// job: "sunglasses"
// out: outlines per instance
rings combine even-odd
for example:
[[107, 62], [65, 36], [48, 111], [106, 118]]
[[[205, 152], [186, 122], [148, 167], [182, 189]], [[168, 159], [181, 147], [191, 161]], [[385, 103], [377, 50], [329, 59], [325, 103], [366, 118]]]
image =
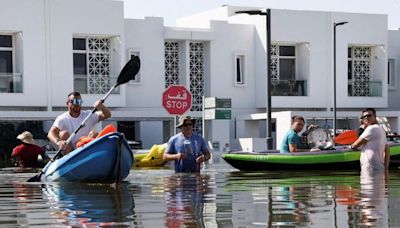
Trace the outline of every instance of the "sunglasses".
[[81, 99], [74, 98], [74, 99], [69, 100], [69, 104], [70, 103], [74, 105], [78, 105], [81, 106], [83, 104], [83, 100]]
[[371, 115], [373, 114], [368, 114], [364, 115], [360, 118], [363, 119], [368, 118], [373, 116]]
[[191, 123], [185, 123], [181, 126], [193, 126], [193, 124]]

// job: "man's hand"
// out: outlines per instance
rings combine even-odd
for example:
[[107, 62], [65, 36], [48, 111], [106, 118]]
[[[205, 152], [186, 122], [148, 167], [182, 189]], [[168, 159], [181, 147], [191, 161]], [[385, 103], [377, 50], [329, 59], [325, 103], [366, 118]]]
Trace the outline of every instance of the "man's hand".
[[202, 162], [206, 161], [205, 156], [206, 155], [201, 154], [203, 155], [201, 155], [196, 158], [196, 162], [198, 163], [202, 163]]
[[187, 158], [187, 157], [185, 153], [177, 153], [175, 156], [175, 160], [183, 160]]
[[63, 150], [64, 152], [66, 150], [67, 146], [66, 140], [59, 140], [56, 144], [58, 145], [59, 149]]

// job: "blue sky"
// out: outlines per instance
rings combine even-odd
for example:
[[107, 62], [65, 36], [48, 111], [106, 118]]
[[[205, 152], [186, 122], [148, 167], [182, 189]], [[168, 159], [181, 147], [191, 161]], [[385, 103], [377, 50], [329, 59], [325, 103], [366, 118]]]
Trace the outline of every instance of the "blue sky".
[[390, 29], [395, 29], [400, 28], [400, 0], [147, 0], [143, 1], [139, 0], [124, 0], [124, 13], [126, 18], [143, 18], [147, 16], [163, 17], [165, 26], [174, 26], [177, 18], [193, 14], [225, 5], [265, 7], [275, 9], [314, 10], [327, 11], [352, 12], [357, 13], [376, 13], [388, 15], [388, 24]]

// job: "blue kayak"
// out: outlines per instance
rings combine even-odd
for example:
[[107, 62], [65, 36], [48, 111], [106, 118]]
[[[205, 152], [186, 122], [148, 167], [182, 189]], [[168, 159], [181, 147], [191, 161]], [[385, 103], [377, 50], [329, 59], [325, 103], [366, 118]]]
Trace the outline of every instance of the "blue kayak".
[[49, 163], [43, 168], [42, 172], [41, 181], [65, 181], [88, 182], [111, 182], [109, 183], [119, 182], [125, 179], [129, 173], [133, 163], [133, 154], [123, 134], [118, 132], [117, 132], [107, 134], [102, 137], [98, 138], [83, 146], [78, 148], [59, 159]]

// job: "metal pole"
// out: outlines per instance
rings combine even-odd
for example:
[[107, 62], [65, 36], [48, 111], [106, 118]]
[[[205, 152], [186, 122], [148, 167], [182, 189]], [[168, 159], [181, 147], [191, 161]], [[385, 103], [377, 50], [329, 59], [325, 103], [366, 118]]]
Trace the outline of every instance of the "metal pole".
[[[333, 49], [334, 55], [333, 66], [334, 70], [333, 75], [333, 139], [335, 139], [336, 135], [336, 97], [336, 23], [334, 23], [334, 29], [333, 33], [334, 37], [333, 36], [334, 44]], [[332, 141], [335, 142], [335, 140]]]
[[334, 92], [333, 90], [333, 140], [336, 136], [336, 124], [337, 120], [336, 111], [336, 27], [347, 23], [349, 22], [342, 22], [336, 23], [336, 21], [333, 25], [334, 29], [333, 34], [334, 32], [334, 38], [333, 36], [334, 44], [333, 49], [334, 57], [333, 66], [334, 70], [333, 75], [333, 84], [334, 82], [333, 88]]
[[267, 113], [266, 126], [267, 124], [266, 139], [267, 149], [270, 150], [273, 148], [272, 143], [272, 132], [271, 111], [271, 76], [272, 72], [271, 65], [272, 64], [271, 59], [271, 14], [270, 9], [266, 9], [266, 41], [267, 63], [267, 84], [266, 88], [267, 98]]

